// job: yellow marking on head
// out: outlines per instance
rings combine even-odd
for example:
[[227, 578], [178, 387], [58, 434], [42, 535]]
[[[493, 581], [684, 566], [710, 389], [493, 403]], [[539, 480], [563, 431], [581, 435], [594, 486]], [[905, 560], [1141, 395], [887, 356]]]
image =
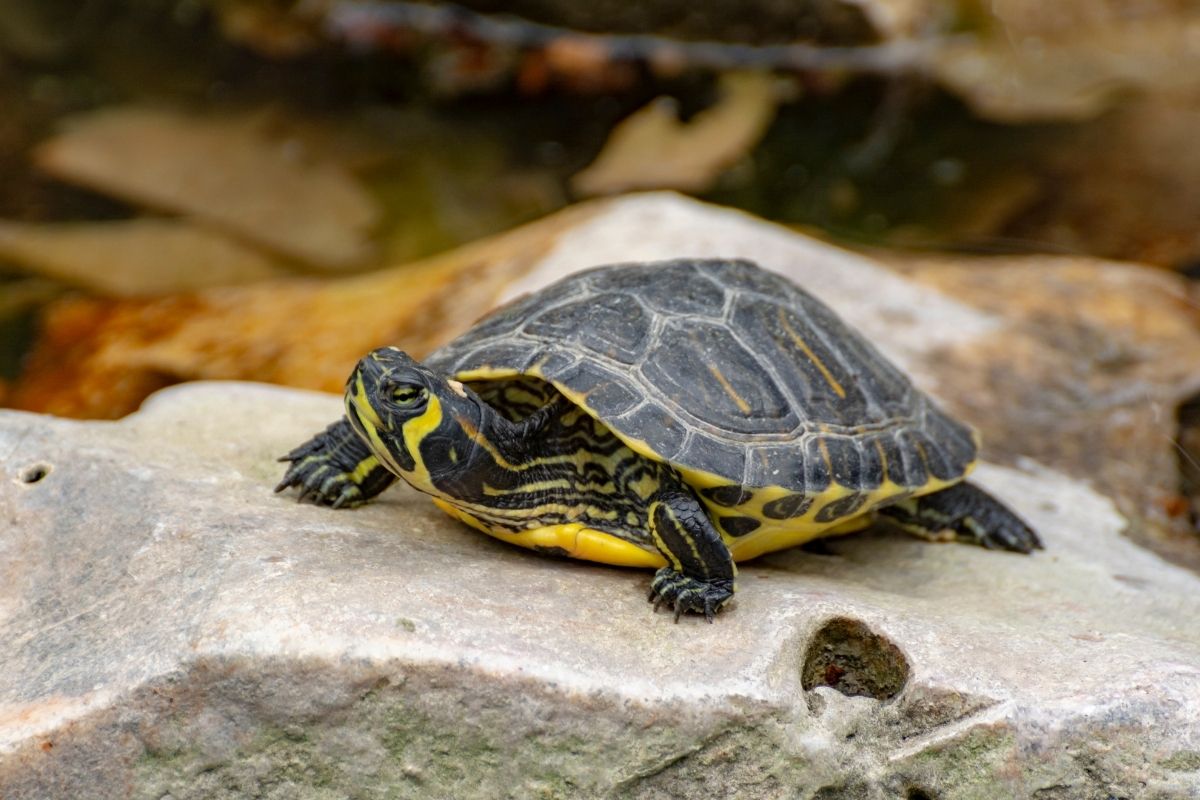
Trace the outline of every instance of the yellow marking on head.
[[727, 379], [715, 364], [710, 364], [708, 367], [709, 371], [720, 384], [725, 392], [735, 403], [744, 415], [750, 415], [751, 408], [747, 401], [739, 395]]
[[404, 472], [405, 479], [416, 488], [431, 493], [438, 491], [433, 485], [428, 469], [423, 460], [420, 450], [420, 443], [428, 435], [439, 427], [443, 418], [441, 405], [437, 395], [430, 393], [426, 408], [421, 414], [402, 423], [400, 432], [407, 450], [414, 462], [414, 469], [410, 472]]
[[800, 348], [821, 373], [834, 392], [841, 398], [846, 398], [845, 390], [797, 332], [788, 323], [785, 310], [779, 309], [779, 318], [782, 325], [795, 345]]
[[446, 513], [474, 528], [505, 542], [530, 549], [551, 548], [560, 549], [571, 557], [620, 566], [658, 568], [666, 563], [660, 554], [614, 536], [588, 527], [580, 523], [545, 526], [517, 532], [513, 532], [490, 526], [463, 510], [442, 499], [434, 498], [434, 503]]
[[360, 418], [374, 427], [378, 428], [383, 426], [382, 421], [369, 400], [361, 373], [356, 373], [352, 391], [347, 399], [353, 401]]
[[448, 384], [455, 393], [464, 398], [468, 397], [467, 396], [464, 386], [461, 382], [454, 380], [447, 380]]
[[[361, 374], [355, 376], [352, 390], [346, 392], [345, 401], [348, 415], [352, 414], [357, 417], [368, 440], [368, 445], [375, 456], [393, 473], [399, 475], [405, 473], [380, 437], [379, 429], [382, 425], [382, 421], [368, 400]], [[364, 462], [358, 465], [355, 474], [364, 466]]]

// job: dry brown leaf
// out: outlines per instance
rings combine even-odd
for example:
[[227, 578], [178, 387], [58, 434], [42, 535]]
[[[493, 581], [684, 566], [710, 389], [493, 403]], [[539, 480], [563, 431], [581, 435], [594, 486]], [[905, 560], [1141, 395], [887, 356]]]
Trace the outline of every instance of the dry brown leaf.
[[262, 118], [208, 118], [146, 108], [128, 107], [103, 110], [78, 119], [64, 132], [41, 146], [35, 155], [39, 167], [56, 176], [134, 202], [187, 215], [278, 252], [321, 267], [347, 267], [361, 262], [371, 254], [370, 231], [379, 219], [379, 209], [364, 188], [335, 161], [305, 151], [299, 139], [268, 135]]
[[0, 221], [0, 258], [31, 272], [109, 295], [128, 296], [165, 293], [256, 281], [285, 274], [269, 258], [222, 235], [181, 220], [148, 218], [135, 220], [88, 223], [34, 224]]
[[777, 101], [771, 77], [763, 72], [729, 73], [721, 78], [721, 99], [712, 107], [698, 114], [686, 124], [678, 119], [674, 102], [668, 98], [658, 98], [623, 121], [615, 128], [595, 161], [572, 179], [572, 188], [579, 194], [587, 196], [614, 193], [636, 189], [669, 188], [695, 192], [707, 190], [723, 171], [749, 152], [765, 133], [775, 115]]

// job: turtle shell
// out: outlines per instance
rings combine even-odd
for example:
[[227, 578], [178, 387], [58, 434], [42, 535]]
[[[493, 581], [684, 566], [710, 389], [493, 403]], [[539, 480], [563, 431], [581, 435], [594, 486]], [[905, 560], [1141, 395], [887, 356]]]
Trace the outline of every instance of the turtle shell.
[[723, 528], [756, 527], [755, 522], [804, 518], [826, 526], [899, 498], [934, 491], [961, 480], [974, 462], [978, 443], [972, 429], [946, 415], [881, 353], [819, 301], [781, 276], [743, 260], [680, 260], [607, 266], [580, 272], [504, 306], [426, 360], [428, 365], [468, 382], [526, 375], [545, 380], [602, 422], [636, 452], [674, 465], [712, 508], [740, 509]]

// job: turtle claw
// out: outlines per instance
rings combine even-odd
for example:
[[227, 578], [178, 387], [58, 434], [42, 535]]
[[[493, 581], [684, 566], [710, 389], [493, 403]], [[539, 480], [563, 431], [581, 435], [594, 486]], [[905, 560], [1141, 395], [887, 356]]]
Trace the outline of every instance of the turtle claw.
[[279, 492], [294, 486], [299, 490], [296, 495], [296, 503], [307, 503], [325, 506], [335, 509], [352, 508], [365, 502], [362, 491], [353, 481], [349, 473], [343, 472], [328, 475], [324, 466], [312, 467], [301, 462], [292, 467], [275, 491]]
[[733, 595], [732, 581], [723, 580], [706, 581], [685, 575], [669, 567], [663, 567], [655, 574], [648, 599], [654, 603], [654, 612], [664, 605], [674, 611], [674, 620], [677, 624], [684, 613], [703, 614], [709, 623], [713, 622], [716, 614]]
[[296, 502], [326, 506], [337, 509], [350, 508], [363, 504], [389, 486], [395, 479], [375, 458], [343, 419], [279, 459], [289, 465], [285, 474], [274, 490], [278, 493], [293, 487], [297, 488]]

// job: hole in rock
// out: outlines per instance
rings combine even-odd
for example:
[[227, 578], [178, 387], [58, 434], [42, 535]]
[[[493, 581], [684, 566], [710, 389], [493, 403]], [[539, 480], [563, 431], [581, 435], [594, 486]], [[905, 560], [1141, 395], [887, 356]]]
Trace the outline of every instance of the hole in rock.
[[826, 622], [814, 635], [807, 646], [802, 673], [802, 686], [807, 691], [819, 686], [828, 686], [848, 696], [867, 696], [883, 701], [896, 696], [908, 680], [910, 668], [907, 660], [899, 648], [887, 638], [874, 632], [860, 621], [843, 617], [835, 617]]
[[1183, 403], [1179, 408], [1177, 416], [1178, 430], [1176, 440], [1180, 479], [1179, 492], [1187, 507], [1180, 512], [1187, 513], [1193, 528], [1200, 529], [1200, 394]]
[[906, 794], [906, 800], [933, 800], [933, 796], [929, 793], [919, 788], [913, 787], [914, 788], [909, 788]]
[[23, 483], [32, 484], [39, 482], [49, 475], [52, 469], [50, 465], [38, 463], [27, 467], [21, 470], [19, 474], [19, 478]]

